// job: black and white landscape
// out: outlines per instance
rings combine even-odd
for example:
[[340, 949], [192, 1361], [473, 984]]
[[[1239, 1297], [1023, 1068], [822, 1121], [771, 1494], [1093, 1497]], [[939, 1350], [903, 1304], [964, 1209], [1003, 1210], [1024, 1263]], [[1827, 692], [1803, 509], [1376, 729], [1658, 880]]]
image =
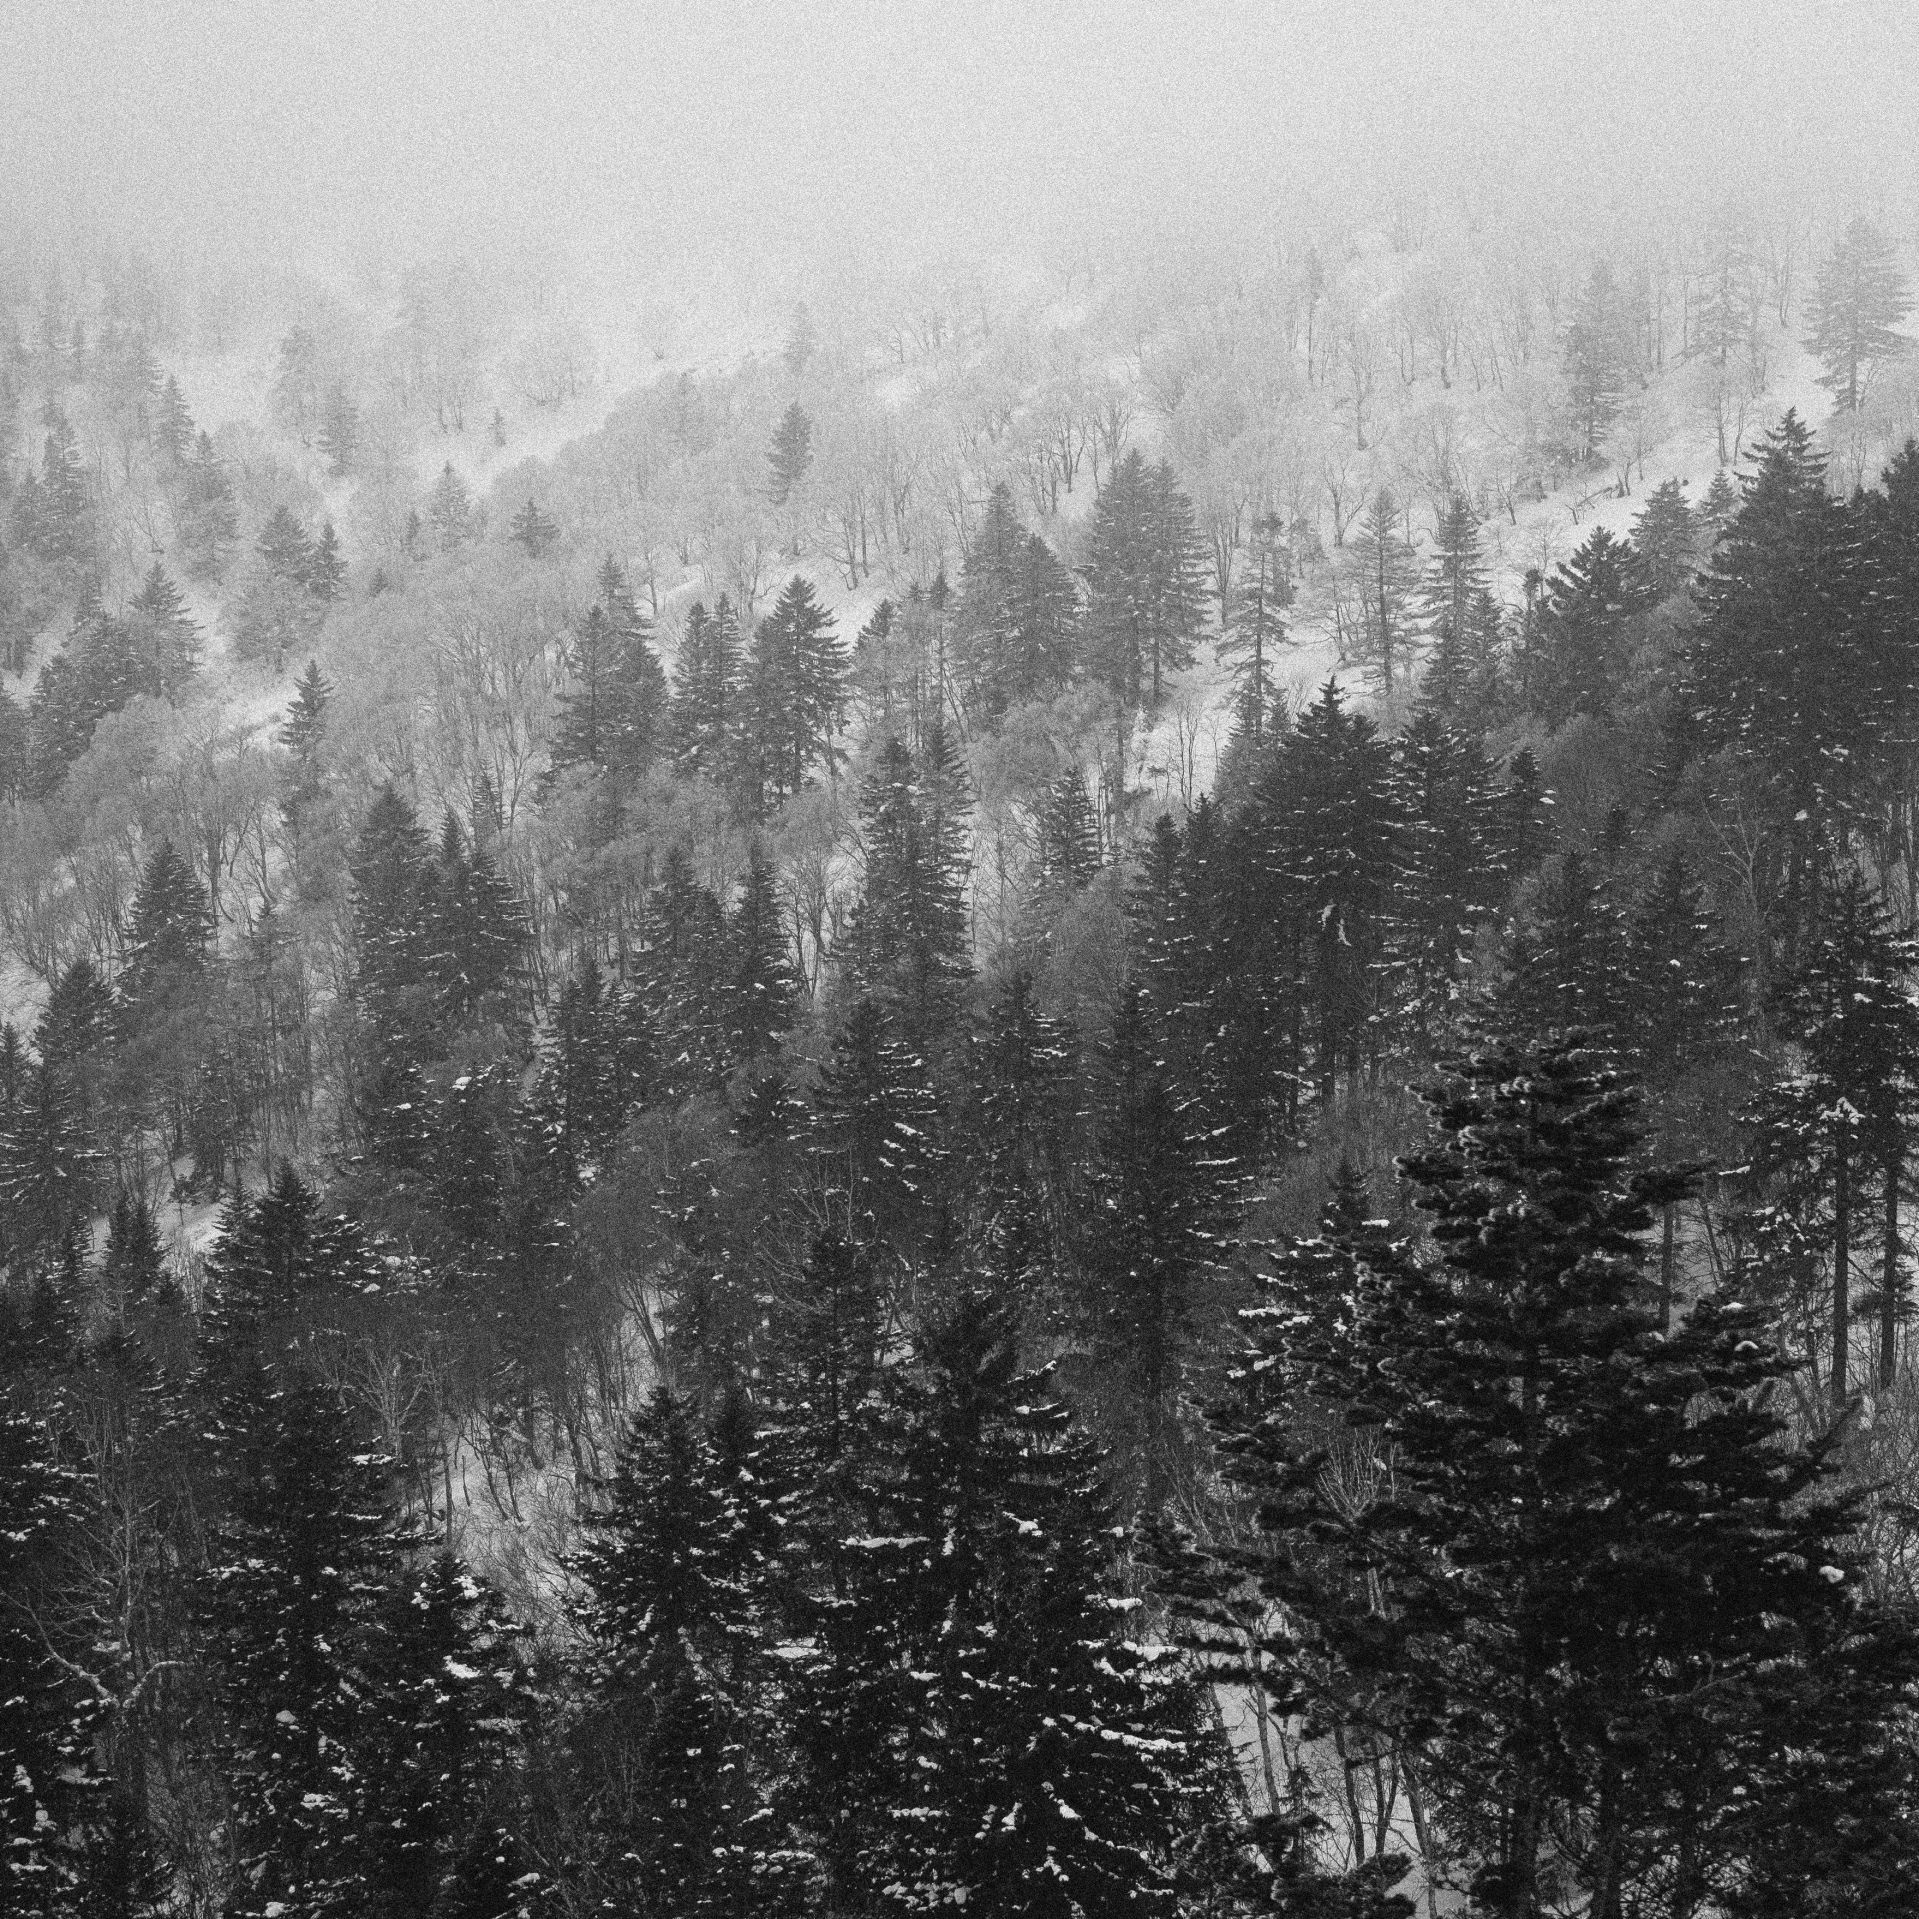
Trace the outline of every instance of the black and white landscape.
[[829, 4], [0, 0], [0, 1912], [7, 1919], [1890, 1919], [1919, 1911], [1919, 22], [1907, 6], [1400, 3]]

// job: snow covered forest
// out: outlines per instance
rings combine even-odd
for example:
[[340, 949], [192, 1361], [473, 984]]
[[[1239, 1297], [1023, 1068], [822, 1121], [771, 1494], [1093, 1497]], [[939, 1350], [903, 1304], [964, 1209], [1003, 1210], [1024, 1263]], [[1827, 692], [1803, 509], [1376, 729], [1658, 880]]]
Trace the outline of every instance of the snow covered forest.
[[[729, 253], [719, 222], [638, 259], [612, 223], [525, 238], [586, 165], [553, 111], [487, 149], [519, 194], [522, 137], [575, 156], [489, 226], [464, 203], [404, 244], [214, 197], [201, 230], [137, 215], [139, 182], [0, 144], [19, 179], [93, 182], [0, 205], [0, 1912], [29, 1919], [863, 1919], [954, 1911], [1037, 1919], [1814, 1919], [1909, 1914], [1919, 1854], [1919, 182], [1874, 166], [1738, 165], [1527, 186], [1496, 164], [1367, 163], [1111, 218], [1037, 225], [960, 172], [905, 225], [796, 162], [774, 239]], [[132, 116], [155, 156], [314, 138], [278, 95], [254, 131]], [[713, 107], [749, 197], [782, 191], [746, 87]], [[1033, 124], [1038, 52], [983, 80], [946, 41], [959, 95]], [[57, 35], [1, 87], [59, 104], [78, 71]], [[1102, 108], [1083, 98], [1061, 124], [1049, 194]], [[888, 168], [853, 106], [851, 181]], [[1169, 82], [1171, 124], [1206, 148], [1206, 115]], [[1722, 112], [1750, 117], [1737, 62], [1714, 73]]]

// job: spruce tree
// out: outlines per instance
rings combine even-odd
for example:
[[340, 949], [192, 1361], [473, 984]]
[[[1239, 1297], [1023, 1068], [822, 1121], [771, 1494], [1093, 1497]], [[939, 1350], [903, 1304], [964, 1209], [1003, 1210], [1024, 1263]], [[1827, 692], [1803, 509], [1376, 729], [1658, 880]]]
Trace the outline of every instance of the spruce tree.
[[1599, 527], [1554, 573], [1542, 605], [1529, 677], [1533, 706], [1556, 728], [1579, 714], [1606, 715], [1628, 687], [1630, 658], [1640, 635], [1639, 616], [1648, 608], [1648, 590], [1636, 555], [1627, 544]]
[[338, 479], [348, 478], [354, 470], [361, 439], [361, 420], [358, 408], [340, 385], [334, 384], [321, 404], [318, 445], [327, 458], [329, 478]]
[[195, 435], [194, 425], [176, 377], [169, 373], [162, 389], [153, 430], [155, 448], [170, 466], [177, 468], [186, 460], [193, 447]]
[[865, 853], [864, 888], [848, 927], [843, 948], [846, 975], [857, 991], [877, 998], [901, 1037], [927, 1059], [934, 1058], [952, 1032], [972, 964], [965, 886], [969, 868], [962, 819], [942, 816], [937, 795], [903, 744], [889, 741], [862, 790], [862, 835]]
[[784, 507], [812, 463], [812, 419], [796, 400], [790, 404], [783, 414], [768, 453], [769, 494], [775, 506]]
[[728, 1055], [735, 1065], [771, 1054], [793, 1023], [799, 987], [779, 897], [777, 871], [763, 843], [757, 839], [749, 846], [747, 867], [739, 898], [728, 916], [726, 936], [728, 991]]
[[217, 1635], [221, 1706], [220, 1745], [230, 1797], [242, 1912], [351, 1910], [357, 1880], [352, 1812], [364, 1785], [359, 1753], [381, 1598], [397, 1575], [404, 1542], [389, 1520], [385, 1472], [357, 1452], [346, 1408], [330, 1389], [295, 1379], [258, 1397], [224, 1461], [230, 1502], [228, 1518], [215, 1532], [202, 1582], [209, 1623]]
[[[1687, 1912], [1737, 1892], [1746, 1858], [1767, 1844], [1765, 1795], [1823, 1733], [1791, 1707], [1849, 1678], [1868, 1643], [1883, 1661], [1878, 1689], [1854, 1692], [1869, 1727], [1884, 1720], [1910, 1660], [1910, 1638], [1865, 1600], [1851, 1541], [1853, 1502], [1830, 1492], [1827, 1451], [1791, 1442], [1764, 1389], [1791, 1369], [1765, 1340], [1755, 1307], [1710, 1294], [1663, 1338], [1646, 1270], [1651, 1207], [1686, 1186], [1677, 1175], [1641, 1171], [1636, 1095], [1574, 1037], [1525, 1045], [1499, 1042], [1456, 1064], [1432, 1095], [1434, 1141], [1401, 1163], [1432, 1223], [1433, 1258], [1379, 1242], [1331, 1248], [1347, 1309], [1318, 1314], [1327, 1249], [1304, 1248], [1251, 1326], [1257, 1343], [1215, 1428], [1258, 1509], [1259, 1545], [1246, 1564], [1288, 1625], [1265, 1640], [1275, 1704], [1391, 1741], [1415, 1770], [1435, 1826], [1483, 1911], [1532, 1919], [1556, 1886], [1594, 1912], [1622, 1913], [1658, 1896]], [[1364, 1497], [1352, 1497], [1353, 1470], [1326, 1471], [1332, 1449], [1374, 1465]]]
[[1123, 456], [1100, 493], [1093, 520], [1086, 630], [1089, 667], [1124, 709], [1159, 706], [1164, 675], [1190, 666], [1200, 617], [1198, 542], [1190, 505], [1165, 464], [1150, 469], [1137, 449]]
[[529, 496], [524, 505], [513, 517], [510, 527], [511, 537], [523, 547], [529, 557], [536, 560], [542, 558], [559, 536], [559, 527], [540, 507], [533, 497]]
[[452, 552], [465, 543], [472, 531], [472, 506], [469, 492], [465, 482], [448, 461], [444, 464], [429, 496], [426, 519], [433, 532], [435, 543], [441, 552]]
[[1669, 478], [1653, 490], [1632, 526], [1631, 545], [1655, 599], [1663, 599], [1683, 591], [1691, 582], [1699, 566], [1700, 522], [1686, 499], [1684, 482]]
[[202, 638], [200, 628], [187, 611], [184, 597], [158, 560], [150, 570], [139, 594], [130, 603], [135, 652], [139, 658], [142, 690], [176, 700], [200, 665]]
[[1420, 582], [1417, 556], [1399, 531], [1399, 504], [1390, 489], [1381, 487], [1369, 503], [1349, 547], [1349, 563], [1363, 613], [1363, 656], [1388, 700], [1402, 680], [1411, 677], [1416, 668], [1416, 598]]
[[801, 791], [814, 768], [835, 764], [834, 737], [843, 719], [846, 663], [829, 614], [817, 603], [811, 583], [795, 574], [755, 633], [745, 685], [745, 751], [751, 771], [746, 783], [755, 798], [755, 809]]
[[952, 666], [970, 708], [992, 715], [1056, 689], [1071, 676], [1077, 601], [1072, 580], [1044, 540], [1022, 527], [1009, 487], [1000, 482], [989, 495], [985, 512], [966, 550], [954, 624]]
[[1080, 767], [1075, 763], [1043, 790], [1034, 820], [1036, 872], [1042, 888], [1070, 892], [1085, 884], [1101, 870], [1102, 862], [1098, 824]]
[[1880, 363], [1911, 350], [1911, 338], [1895, 330], [1912, 308], [1911, 296], [1891, 243], [1867, 219], [1854, 218], [1817, 275], [1807, 315], [1812, 335], [1805, 344], [1826, 364], [1821, 380], [1846, 412], [1857, 412], [1870, 372]]
[[347, 574], [347, 563], [332, 522], [328, 520], [323, 522], [321, 533], [313, 548], [307, 576], [308, 588], [315, 599], [329, 603], [339, 598], [345, 589]]
[[673, 769], [683, 778], [702, 777], [721, 782], [733, 776], [738, 748], [742, 665], [737, 620], [728, 597], [722, 595], [711, 613], [698, 601], [689, 611], [679, 651], [670, 722]]
[[1621, 297], [1607, 260], [1595, 262], [1577, 296], [1565, 343], [1565, 362], [1576, 454], [1589, 465], [1599, 463], [1604, 454], [1604, 444], [1630, 376], [1630, 357]]

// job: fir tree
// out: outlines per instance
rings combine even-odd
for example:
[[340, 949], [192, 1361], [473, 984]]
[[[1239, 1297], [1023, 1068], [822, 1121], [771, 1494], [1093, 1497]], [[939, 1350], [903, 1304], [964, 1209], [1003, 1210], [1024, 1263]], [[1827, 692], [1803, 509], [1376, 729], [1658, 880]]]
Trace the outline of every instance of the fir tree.
[[1647, 607], [1647, 590], [1636, 556], [1627, 544], [1599, 527], [1556, 572], [1546, 591], [1529, 674], [1533, 704], [1552, 725], [1561, 726], [1577, 714], [1608, 714], [1628, 683], [1628, 663], [1638, 635], [1637, 618]]
[[738, 747], [741, 659], [738, 624], [729, 600], [723, 594], [711, 613], [698, 601], [689, 611], [679, 651], [670, 726], [674, 769], [681, 777], [725, 780], [733, 774]]
[[193, 448], [195, 428], [176, 377], [169, 373], [162, 389], [153, 428], [153, 439], [156, 449], [171, 467], [178, 468], [186, 461]]
[[330, 1389], [295, 1381], [271, 1390], [253, 1406], [226, 1462], [231, 1514], [212, 1542], [203, 1582], [208, 1617], [218, 1636], [224, 1757], [242, 1882], [239, 1911], [263, 1914], [276, 1904], [306, 1911], [345, 1908], [356, 1879], [351, 1820], [363, 1781], [358, 1752], [379, 1601], [396, 1576], [403, 1542], [388, 1518], [385, 1473], [355, 1452], [347, 1410]]
[[774, 609], [756, 628], [746, 679], [746, 748], [753, 771], [749, 783], [763, 804], [801, 791], [814, 767], [835, 763], [833, 739], [843, 717], [845, 660], [829, 614], [818, 604], [810, 583], [797, 574], [783, 591]]
[[188, 614], [184, 596], [157, 560], [130, 606], [143, 691], [176, 700], [200, 665], [202, 637], [199, 626]]
[[1399, 532], [1399, 506], [1390, 489], [1381, 488], [1367, 507], [1350, 545], [1350, 564], [1364, 614], [1364, 657], [1389, 700], [1400, 681], [1414, 673], [1416, 656], [1415, 598], [1419, 584], [1417, 557]]
[[1043, 790], [1034, 821], [1037, 875], [1043, 887], [1074, 890], [1099, 873], [1102, 863], [1098, 824], [1080, 767], [1075, 763]]
[[1283, 617], [1295, 598], [1292, 582], [1292, 553], [1283, 540], [1278, 515], [1267, 513], [1254, 522], [1248, 556], [1252, 578], [1235, 583], [1231, 606], [1217, 649], [1221, 657], [1234, 662], [1241, 730], [1249, 736], [1254, 753], [1262, 750], [1274, 701], [1274, 673], [1278, 652], [1288, 643]]
[[1821, 380], [1846, 412], [1858, 411], [1866, 382], [1876, 364], [1911, 350], [1911, 339], [1895, 329], [1911, 310], [1912, 299], [1891, 244], [1868, 220], [1854, 218], [1817, 275], [1808, 313], [1811, 337], [1805, 344], [1826, 364]]
[[[1875, 1642], [1887, 1687], [1901, 1685], [1908, 1642], [1862, 1598], [1849, 1545], [1852, 1507], [1828, 1492], [1825, 1451], [1790, 1444], [1763, 1388], [1790, 1369], [1764, 1340], [1756, 1311], [1723, 1294], [1705, 1298], [1663, 1339], [1645, 1269], [1650, 1206], [1685, 1186], [1675, 1175], [1637, 1172], [1636, 1098], [1574, 1039], [1500, 1044], [1461, 1062], [1434, 1095], [1435, 1141], [1401, 1164], [1433, 1222], [1436, 1262], [1376, 1242], [1332, 1249], [1347, 1309], [1323, 1315], [1326, 1249], [1305, 1248], [1249, 1323], [1257, 1343], [1216, 1428], [1259, 1507], [1260, 1547], [1248, 1564], [1290, 1627], [1266, 1640], [1274, 1702], [1397, 1743], [1417, 1766], [1434, 1820], [1487, 1912], [1534, 1915], [1554, 1884], [1599, 1912], [1629, 1912], [1644, 1895], [1695, 1911], [1739, 1882], [1742, 1853], [1767, 1841], [1746, 1807], [1811, 1734], [1786, 1700], [1820, 1696]], [[1365, 1497], [1350, 1497], [1354, 1471], [1326, 1472], [1332, 1446], [1376, 1467]], [[1330, 1427], [1293, 1416], [1303, 1402], [1330, 1410]], [[1883, 1723], [1887, 1693], [1861, 1707]]]
[[862, 788], [862, 833], [865, 849], [865, 884], [847, 931], [844, 950], [846, 975], [858, 991], [878, 999], [902, 1038], [925, 1057], [932, 1057], [951, 1031], [971, 965], [965, 886], [969, 867], [961, 818], [942, 815], [932, 783], [922, 779], [911, 753], [897, 740], [889, 742]]
[[353, 472], [361, 438], [360, 410], [337, 382], [330, 390], [321, 405], [318, 444], [327, 458], [329, 477], [336, 479], [348, 478]]
[[180, 471], [176, 526], [182, 567], [188, 580], [216, 581], [222, 576], [228, 555], [238, 533], [238, 515], [232, 483], [205, 430], [198, 433], [192, 456]]
[[1071, 678], [1078, 601], [1071, 578], [1044, 540], [1022, 528], [1009, 488], [1001, 482], [989, 496], [986, 511], [966, 551], [953, 635], [953, 668], [970, 705], [990, 715], [1052, 691]]
[[307, 579], [309, 589], [315, 598], [325, 602], [335, 601], [345, 589], [347, 564], [332, 522], [324, 521], [320, 536], [314, 544]]
[[445, 463], [429, 497], [426, 517], [434, 536], [435, 544], [441, 552], [452, 552], [467, 541], [471, 534], [472, 504], [466, 484], [449, 462]]
[[775, 507], [784, 507], [812, 463], [813, 422], [797, 400], [789, 405], [782, 417], [768, 453], [769, 494]]
[[790, 954], [778, 890], [778, 873], [763, 843], [757, 839], [749, 846], [747, 867], [738, 900], [728, 918], [726, 938], [729, 988], [728, 1055], [736, 1065], [771, 1053], [792, 1024], [800, 986]]
[[556, 523], [540, 509], [535, 499], [529, 496], [523, 508], [513, 516], [510, 528], [511, 537], [523, 547], [530, 558], [537, 560], [543, 557], [558, 538], [559, 529]]
[[1565, 359], [1576, 454], [1588, 464], [1596, 464], [1603, 458], [1604, 444], [1630, 375], [1629, 352], [1620, 296], [1608, 261], [1596, 261], [1577, 297], [1565, 344]]
[[1093, 521], [1086, 620], [1089, 666], [1125, 709], [1145, 701], [1156, 711], [1165, 675], [1190, 666], [1200, 615], [1198, 539], [1189, 502], [1177, 486], [1169, 466], [1149, 467], [1136, 449], [1124, 455], [1100, 493]]
[[1633, 524], [1631, 544], [1654, 597], [1662, 600], [1686, 589], [1699, 566], [1700, 523], [1686, 499], [1684, 482], [1668, 479], [1653, 490]]

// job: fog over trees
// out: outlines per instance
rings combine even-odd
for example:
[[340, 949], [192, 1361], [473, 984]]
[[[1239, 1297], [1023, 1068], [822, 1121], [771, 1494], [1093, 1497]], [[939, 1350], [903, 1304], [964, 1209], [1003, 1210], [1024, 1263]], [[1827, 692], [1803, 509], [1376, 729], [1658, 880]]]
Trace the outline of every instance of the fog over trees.
[[6, 20], [0, 128], [0, 1911], [45, 1919], [463, 1919], [922, 1914], [1729, 1919], [1905, 1914], [1919, 1860], [1919, 1351], [1912, 1334], [1919, 1119], [1919, 30], [1900, 8], [1390, 7], [470, 7], [25, 5]]

